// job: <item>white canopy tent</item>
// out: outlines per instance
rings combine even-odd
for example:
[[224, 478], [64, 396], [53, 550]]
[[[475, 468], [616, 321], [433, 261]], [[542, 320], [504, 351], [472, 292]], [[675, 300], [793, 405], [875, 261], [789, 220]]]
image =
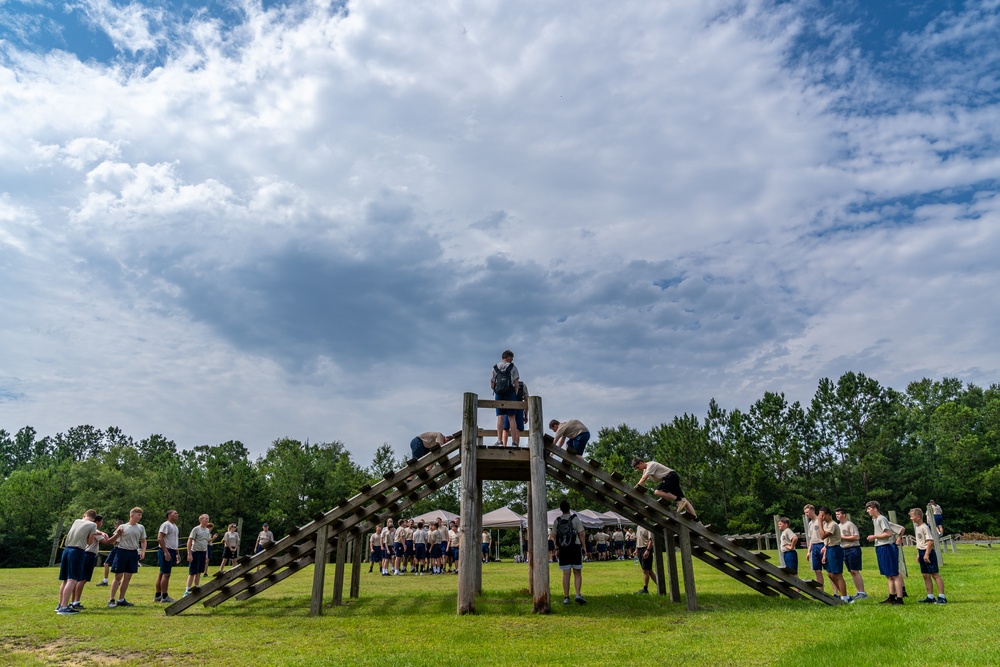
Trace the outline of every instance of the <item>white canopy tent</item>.
[[[602, 514], [590, 509], [584, 509], [577, 513], [583, 521], [584, 516], [599, 524], [599, 527], [603, 527], [608, 524], [608, 519]], [[585, 524], [585, 527], [590, 527]]]
[[[527, 527], [527, 522], [526, 518], [518, 514], [506, 506], [505, 506], [487, 513], [482, 516], [482, 524], [484, 529], [516, 529], [519, 533], [519, 545], [521, 541], [521, 531]], [[495, 556], [498, 561], [500, 557], [499, 550], [499, 538], [492, 540], [495, 550]]]
[[613, 511], [602, 512], [601, 515], [605, 519], [606, 523], [605, 525], [613, 525], [626, 526], [635, 525], [635, 522]]
[[416, 522], [424, 521], [426, 523], [430, 523], [434, 521], [441, 521], [446, 528], [449, 522], [453, 521], [459, 517], [459, 515], [443, 510], [434, 510], [411, 518]]
[[[571, 510], [571, 512], [577, 515], [585, 529], [594, 529], [603, 527], [604, 523], [604, 519], [595, 519], [585, 514]], [[547, 511], [547, 525], [552, 526], [555, 522], [557, 517], [561, 516], [561, 511], [559, 508]]]

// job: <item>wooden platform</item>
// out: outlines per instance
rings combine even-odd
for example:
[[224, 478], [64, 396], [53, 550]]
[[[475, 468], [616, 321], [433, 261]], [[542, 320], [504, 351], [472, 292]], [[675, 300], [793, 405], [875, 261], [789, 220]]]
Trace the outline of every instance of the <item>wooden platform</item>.
[[512, 448], [482, 447], [477, 447], [477, 476], [479, 480], [499, 480], [530, 481], [530, 459], [529, 450], [525, 448], [516, 449]]

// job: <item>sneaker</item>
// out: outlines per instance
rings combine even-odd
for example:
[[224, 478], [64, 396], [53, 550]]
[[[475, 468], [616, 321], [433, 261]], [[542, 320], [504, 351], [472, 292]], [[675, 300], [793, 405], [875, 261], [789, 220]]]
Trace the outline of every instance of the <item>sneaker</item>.
[[79, 602], [71, 603], [70, 606], [71, 607], [79, 611], [81, 610], [85, 610], [84, 606], [81, 602], [77, 601]]
[[161, 602], [162, 596], [158, 594], [154, 597], [154, 603], [157, 603]]
[[124, 599], [120, 599], [116, 603], [118, 607], [131, 607], [136, 606], [132, 603], [131, 603]]
[[895, 598], [897, 599], [893, 600], [891, 604], [896, 605], [904, 605], [904, 600], [901, 598]]
[[61, 607], [56, 610], [56, 613], [60, 615], [71, 615], [79, 613], [79, 611], [71, 606]]
[[563, 601], [563, 604], [567, 605], [571, 602], [569, 597], [565, 597]]
[[887, 597], [886, 599], [880, 602], [880, 604], [894, 604], [896, 599], [895, 597]]
[[108, 608], [115, 608], [117, 605], [115, 601], [110, 599], [107, 605]]
[[494, 447], [504, 447], [503, 443], [499, 440], [498, 440], [494, 443]]
[[648, 590], [647, 588], [643, 588], [639, 590], [634, 594], [641, 594], [643, 595], [648, 594]]
[[862, 591], [863, 592], [858, 592], [854, 597], [855, 600], [859, 600], [868, 599], [869, 597], [866, 593]]
[[921, 603], [934, 604], [936, 601], [934, 597], [933, 596], [929, 596], [917, 602]]
[[586, 601], [580, 594], [576, 595], [575, 600], [578, 604], [582, 605], [586, 604]]
[[107, 579], [105, 579], [95, 585], [98, 587], [104, 587], [109, 586], [109, 583]]
[[945, 604], [947, 603], [947, 599], [943, 596], [939, 596], [936, 602], [936, 604]]
[[186, 590], [182, 597], [187, 597], [191, 594], [190, 591], [191, 590]]
[[160, 601], [161, 603], [168, 604], [174, 603], [175, 601], [174, 599], [168, 596], [163, 596]]
[[841, 596], [841, 600], [846, 603], [850, 604], [854, 604], [854, 600], [852, 597], [848, 596]]

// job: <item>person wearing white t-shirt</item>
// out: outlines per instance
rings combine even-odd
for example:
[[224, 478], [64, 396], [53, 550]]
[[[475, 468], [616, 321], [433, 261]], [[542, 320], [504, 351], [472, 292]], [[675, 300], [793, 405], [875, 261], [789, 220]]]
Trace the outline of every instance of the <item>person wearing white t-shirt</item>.
[[875, 500], [866, 502], [866, 511], [873, 520], [873, 534], [868, 536], [867, 540], [874, 543], [880, 573], [887, 578], [889, 596], [880, 604], [899, 605], [904, 604], [902, 595], [903, 591], [902, 579], [899, 574], [898, 553], [893, 532], [888, 520], [880, 511], [880, 504]]
[[681, 489], [679, 476], [676, 471], [654, 461], [646, 462], [636, 456], [632, 460], [632, 467], [642, 472], [642, 476], [636, 485], [636, 489], [642, 489], [647, 479], [651, 479], [659, 483], [654, 492], [655, 495], [676, 502], [676, 511], [681, 512], [687, 512], [695, 522], [701, 522], [690, 500], [686, 499]]
[[169, 582], [173, 566], [178, 565], [179, 559], [178, 545], [179, 539], [179, 529], [177, 525], [178, 514], [176, 510], [169, 510], [166, 514], [164, 522], [160, 525], [157, 535], [158, 548], [157, 556], [159, 571], [156, 581], [154, 601], [168, 604], [175, 601], [168, 595]]
[[[923, 511], [918, 508], [910, 509], [909, 516], [914, 525], [917, 553], [917, 562], [925, 583], [926, 598], [919, 602], [924, 603], [946, 604], [943, 581], [939, 572], [938, 562], [934, 548], [934, 535], [929, 526], [924, 522]], [[937, 584], [938, 596], [936, 600], [934, 596], [934, 584]]]

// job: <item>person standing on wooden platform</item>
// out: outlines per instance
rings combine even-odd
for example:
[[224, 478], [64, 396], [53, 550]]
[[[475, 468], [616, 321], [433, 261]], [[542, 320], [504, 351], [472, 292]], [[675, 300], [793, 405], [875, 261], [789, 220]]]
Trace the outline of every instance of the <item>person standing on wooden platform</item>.
[[644, 462], [640, 457], [633, 457], [631, 466], [643, 473], [639, 481], [636, 485], [637, 489], [642, 490], [647, 479], [651, 479], [659, 483], [654, 491], [654, 495], [676, 502], [676, 511], [688, 513], [693, 521], [701, 522], [690, 500], [686, 499], [681, 489], [679, 476], [676, 471], [655, 461]]
[[[511, 350], [505, 350], [502, 354], [502, 359], [500, 363], [493, 366], [490, 384], [496, 400], [511, 401], [516, 401], [520, 383], [518, 368], [513, 364], [514, 354]], [[519, 447], [520, 432], [518, 428], [516, 417], [519, 410], [514, 409], [496, 408], [498, 441], [494, 445], [504, 447], [508, 446], [504, 434], [504, 416], [514, 417], [514, 423], [510, 425], [510, 434], [514, 447]]]
[[842, 544], [844, 555], [845, 566], [850, 573], [856, 589], [854, 600], [868, 599], [861, 571], [862, 567], [862, 551], [860, 545], [860, 533], [856, 525], [850, 521], [846, 512], [841, 508], [835, 509], [835, 515], [840, 526]]
[[572, 419], [562, 423], [554, 419], [549, 422], [549, 428], [555, 433], [554, 440], [554, 447], [561, 447], [565, 442], [565, 449], [581, 457], [590, 438], [590, 434], [589, 430], [580, 420]]
[[570, 604], [569, 590], [571, 571], [573, 574], [576, 595], [575, 599], [578, 604], [586, 604], [586, 600], [581, 596], [583, 557], [586, 553], [584, 529], [580, 519], [575, 513], [571, 513], [569, 501], [564, 498], [560, 504], [561, 515], [557, 517], [552, 526], [558, 552], [559, 569], [563, 571], [563, 580], [564, 604]]
[[819, 521], [814, 505], [808, 504], [802, 509], [807, 521], [805, 528], [806, 534], [806, 546], [815, 580], [819, 585], [819, 589], [823, 592], [824, 586], [823, 565], [822, 556], [823, 542], [820, 534], [818, 525]]

